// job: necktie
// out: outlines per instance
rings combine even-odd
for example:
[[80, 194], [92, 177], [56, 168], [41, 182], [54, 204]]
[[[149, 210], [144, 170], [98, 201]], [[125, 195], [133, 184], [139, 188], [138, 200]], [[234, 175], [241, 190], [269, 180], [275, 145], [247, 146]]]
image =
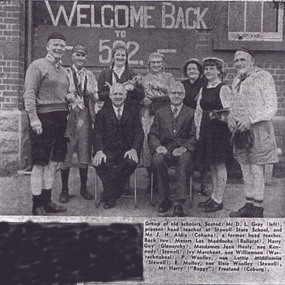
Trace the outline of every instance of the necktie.
[[60, 66], [60, 62], [56, 62], [55, 65], [56, 70], [58, 73]]
[[78, 86], [81, 90], [82, 83], [82, 79], [83, 75], [81, 71], [79, 71], [78, 74], [77, 78], [78, 76]]
[[179, 108], [175, 107], [174, 106], [173, 113], [174, 118], [177, 118], [178, 114], [178, 109]]
[[121, 118], [121, 108], [118, 108], [117, 111], [117, 118], [120, 122]]

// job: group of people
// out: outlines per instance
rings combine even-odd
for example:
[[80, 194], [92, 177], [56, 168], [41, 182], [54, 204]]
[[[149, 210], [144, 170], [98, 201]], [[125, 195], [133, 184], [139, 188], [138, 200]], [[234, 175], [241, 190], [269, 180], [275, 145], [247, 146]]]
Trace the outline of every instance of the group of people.
[[[58, 200], [62, 203], [67, 203], [71, 197], [69, 193], [68, 182], [73, 153], [77, 152], [80, 177], [80, 195], [87, 200], [95, 199], [87, 189], [88, 165], [92, 156], [92, 163], [103, 184], [103, 194], [104, 210], [115, 207], [116, 201], [128, 187], [130, 177], [140, 162], [146, 168], [149, 175], [154, 177], [154, 188], [159, 192], [160, 202], [158, 208], [159, 215], [170, 210], [172, 204], [168, 173], [169, 166], [175, 166], [176, 182], [173, 217], [185, 217], [183, 206], [187, 198], [188, 182], [197, 163], [201, 179], [200, 194], [211, 197], [198, 205], [208, 213], [223, 210], [223, 197], [227, 180], [226, 162], [233, 149], [235, 157], [241, 166], [245, 188], [246, 203], [241, 209], [230, 213], [230, 217], [263, 217], [264, 181], [264, 165], [277, 162], [277, 154], [272, 119], [277, 109], [277, 99], [274, 82], [270, 73], [254, 66], [254, 54], [250, 50], [243, 48], [236, 51], [233, 62], [238, 73], [230, 89], [223, 81], [224, 62], [221, 58], [211, 57], [205, 58], [202, 62], [194, 58], [187, 60], [183, 67], [183, 73], [187, 79], [181, 82], [164, 70], [164, 55], [157, 52], [151, 53], [148, 60], [148, 71], [145, 76], [135, 75], [128, 63], [128, 50], [123, 41], [115, 41], [112, 52], [112, 65], [102, 71], [97, 82], [94, 75], [84, 67], [89, 53], [84, 45], [74, 45], [72, 52], [73, 66], [65, 68], [60, 64], [67, 44], [63, 34], [54, 33], [49, 36], [46, 47], [47, 51], [46, 57], [32, 61], [26, 73], [24, 96], [25, 108], [29, 118], [31, 129], [32, 159], [31, 188], [33, 196], [33, 215], [65, 212], [66, 208], [52, 202], [51, 197], [53, 183], [57, 169], [61, 168], [62, 191]], [[205, 179], [209, 169], [211, 173], [212, 183], [211, 194], [207, 189]], [[104, 105], [99, 108], [100, 101]]]

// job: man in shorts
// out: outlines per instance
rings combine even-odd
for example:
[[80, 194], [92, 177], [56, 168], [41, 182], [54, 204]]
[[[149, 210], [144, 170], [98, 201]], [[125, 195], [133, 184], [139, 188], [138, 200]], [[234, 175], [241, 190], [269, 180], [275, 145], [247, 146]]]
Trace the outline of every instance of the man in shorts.
[[69, 83], [66, 71], [61, 65], [61, 60], [64, 54], [66, 46], [66, 41], [63, 35], [59, 33], [53, 33], [48, 38], [46, 47], [47, 53], [46, 57], [38, 59], [32, 62], [29, 67], [26, 74], [24, 92], [24, 102], [26, 111], [28, 115], [31, 128], [31, 151], [33, 168], [31, 175], [31, 191], [33, 195], [33, 202], [32, 215], [44, 215], [47, 213], [56, 213], [65, 212], [66, 208], [54, 204], [51, 200], [51, 191], [58, 166], [58, 163], [64, 161], [67, 147], [65, 135], [68, 111], [66, 97], [68, 91]]
[[264, 168], [266, 164], [271, 164], [278, 161], [274, 131], [272, 119], [277, 109], [277, 98], [274, 81], [270, 73], [260, 68], [254, 66], [254, 53], [246, 48], [242, 48], [236, 51], [234, 58], [234, 64], [238, 74], [232, 83], [233, 98], [231, 110], [228, 120], [229, 129], [233, 132], [234, 152], [236, 159], [241, 166], [244, 181], [246, 204], [237, 211], [230, 213], [230, 217], [263, 217], [263, 205], [265, 184], [264, 173]]

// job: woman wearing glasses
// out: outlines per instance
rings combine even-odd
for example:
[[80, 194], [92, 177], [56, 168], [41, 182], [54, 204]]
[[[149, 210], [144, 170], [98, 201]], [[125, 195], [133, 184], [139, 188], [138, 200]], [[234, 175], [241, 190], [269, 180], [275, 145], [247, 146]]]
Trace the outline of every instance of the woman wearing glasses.
[[[152, 170], [151, 165], [151, 156], [148, 145], [147, 138], [151, 124], [152, 124], [155, 111], [169, 103], [168, 95], [171, 84], [175, 82], [175, 80], [172, 74], [165, 72], [165, 66], [164, 55], [158, 52], [154, 52], [149, 55], [148, 64], [148, 73], [143, 77], [142, 82], [145, 94], [143, 105], [141, 109], [142, 117], [142, 123], [144, 131], [145, 136], [143, 149], [141, 157], [141, 161], [142, 165], [147, 168], [149, 178]], [[150, 191], [150, 182], [146, 190]]]

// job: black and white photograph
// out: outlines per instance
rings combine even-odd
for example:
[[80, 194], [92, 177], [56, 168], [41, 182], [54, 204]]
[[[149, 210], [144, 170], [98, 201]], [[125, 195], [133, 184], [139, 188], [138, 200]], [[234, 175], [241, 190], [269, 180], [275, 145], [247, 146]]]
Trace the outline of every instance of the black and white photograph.
[[183, 1], [3, 0], [0, 5], [0, 236], [1, 284], [77, 285], [90, 284], [228, 284], [285, 284], [285, 242], [283, 230], [285, 225], [285, 2], [281, 0], [200, 1], [196, 0]]

